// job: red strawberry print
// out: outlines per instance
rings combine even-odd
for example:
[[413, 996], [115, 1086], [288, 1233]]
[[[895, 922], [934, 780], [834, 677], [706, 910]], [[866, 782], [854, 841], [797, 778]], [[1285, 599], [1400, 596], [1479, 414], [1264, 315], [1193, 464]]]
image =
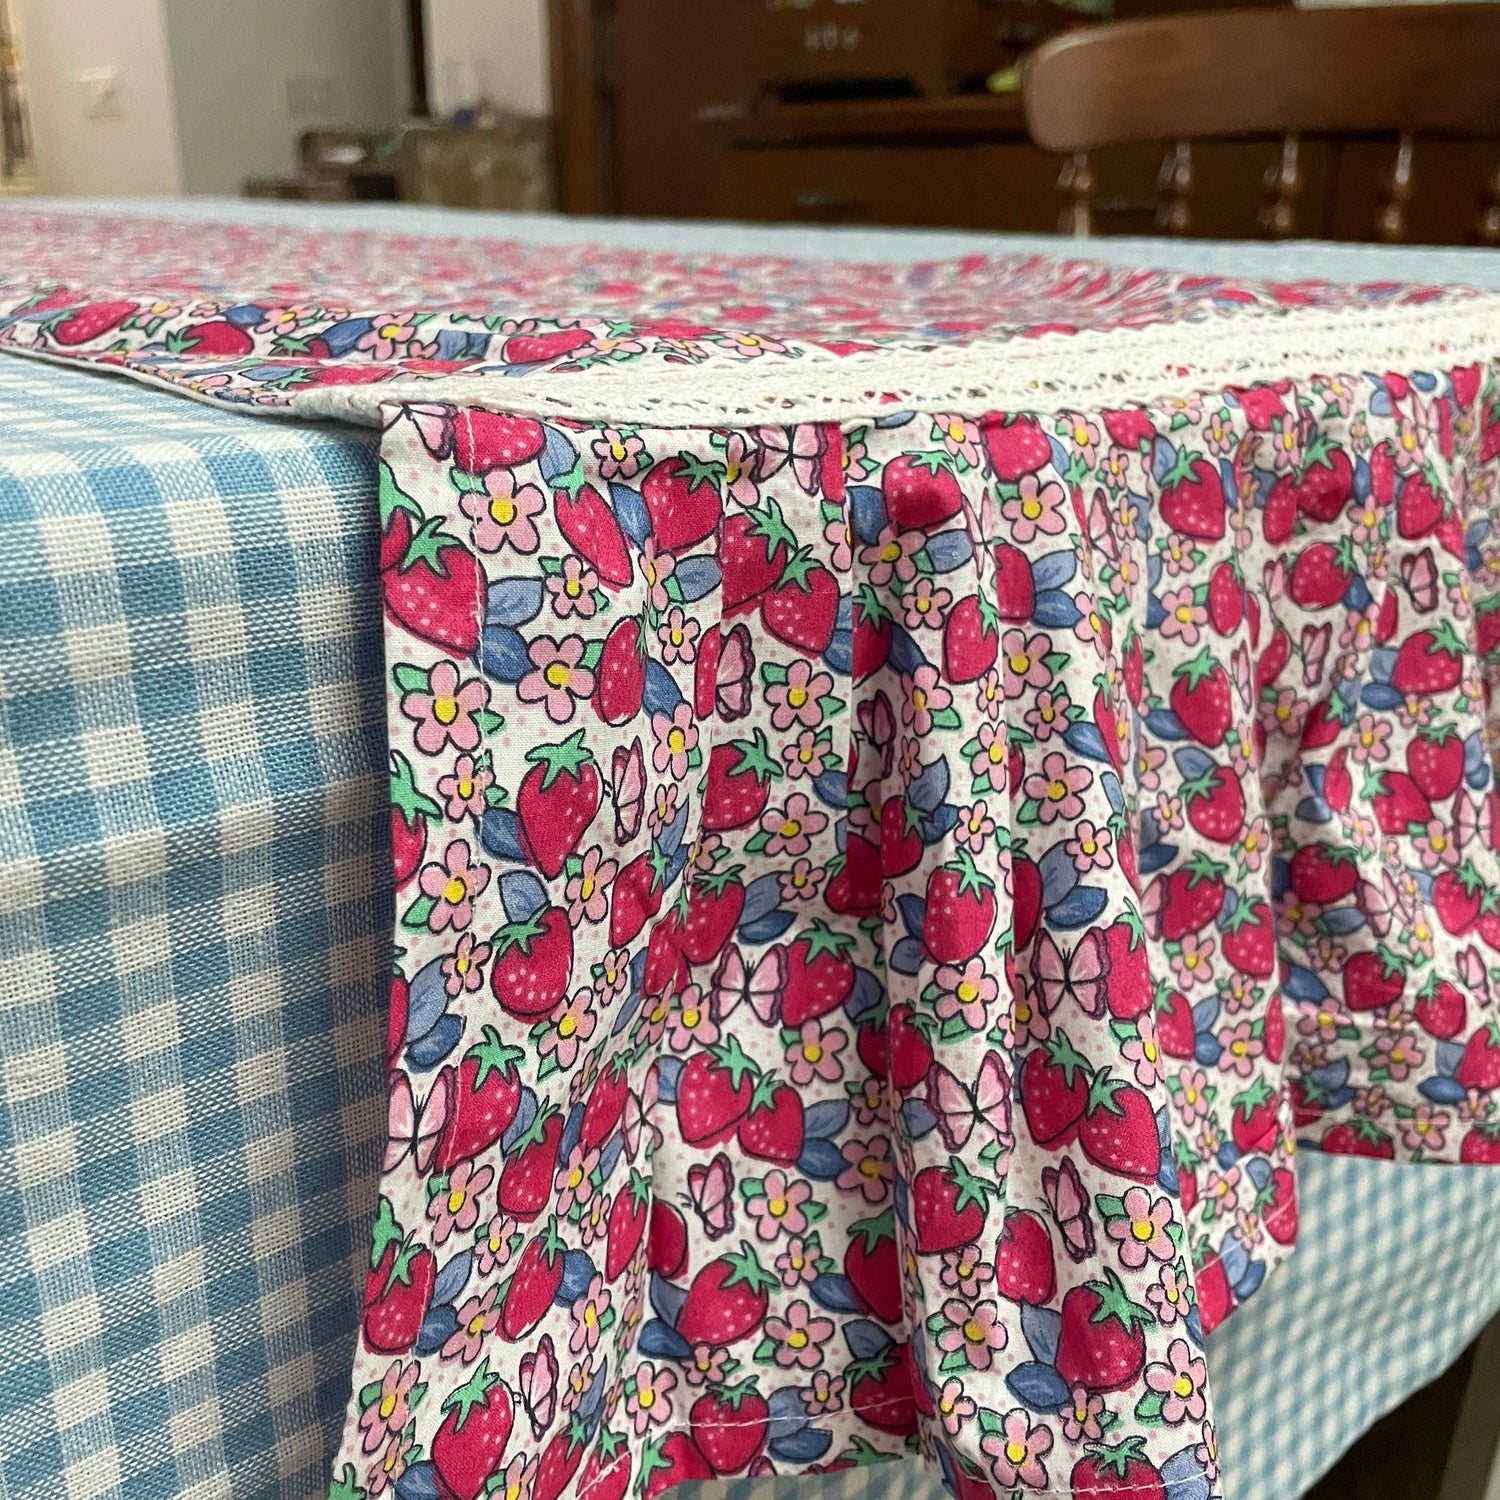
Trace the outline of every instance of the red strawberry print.
[[717, 1478], [715, 1471], [690, 1437], [682, 1432], [673, 1432], [667, 1436], [649, 1441], [642, 1452], [638, 1488], [643, 1500], [654, 1500], [655, 1496], [680, 1484], [696, 1481], [708, 1481]]
[[622, 589], [632, 581], [633, 569], [623, 533], [605, 498], [595, 486], [581, 483], [576, 489], [560, 488], [554, 491], [554, 513], [559, 530], [580, 556], [593, 567], [604, 585]]
[[864, 683], [888, 662], [893, 636], [893, 618], [874, 598], [872, 590], [865, 588], [856, 596], [853, 609], [852, 654], [852, 676], [855, 683]]
[[1097, 1444], [1088, 1449], [1086, 1456], [1075, 1465], [1070, 1476], [1071, 1491], [1076, 1500], [1104, 1500], [1113, 1494], [1132, 1500], [1170, 1500], [1168, 1488], [1159, 1470], [1145, 1457], [1144, 1440], [1137, 1436], [1112, 1444]]
[[1419, 630], [1407, 638], [1400, 647], [1390, 677], [1391, 686], [1401, 693], [1420, 697], [1443, 693], [1455, 688], [1462, 678], [1464, 667], [1464, 644], [1450, 621], [1443, 621], [1435, 630]]
[[690, 887], [688, 908], [681, 939], [682, 952], [690, 964], [699, 965], [713, 962], [729, 943], [744, 907], [745, 887], [739, 878], [744, 867], [733, 866], [695, 879]]
[[835, 932], [820, 920], [813, 923], [807, 933], [788, 947], [781, 1007], [782, 1024], [789, 1028], [800, 1028], [805, 1021], [825, 1014], [843, 1004], [853, 990], [855, 979], [854, 965], [848, 955], [854, 946], [854, 939], [847, 934]]
[[1106, 1001], [1110, 1013], [1120, 1020], [1130, 1021], [1150, 1010], [1153, 1004], [1153, 987], [1144, 924], [1133, 911], [1112, 924], [1104, 933], [1110, 957]]
[[867, 1313], [887, 1324], [899, 1323], [902, 1311], [901, 1278], [894, 1215], [889, 1209], [875, 1218], [857, 1221], [852, 1228], [843, 1263], [844, 1274], [857, 1301]]
[[1040, 872], [1035, 862], [1021, 852], [1012, 852], [1012, 910], [1014, 939], [1013, 951], [1019, 954], [1027, 951], [1039, 926], [1042, 907], [1042, 885]]
[[170, 342], [173, 353], [189, 353], [201, 356], [211, 355], [225, 357], [233, 357], [248, 354], [254, 349], [254, 339], [246, 330], [225, 320], [211, 320], [191, 326], [180, 335], [174, 336]]
[[116, 329], [140, 307], [138, 303], [126, 300], [113, 300], [85, 304], [75, 309], [51, 327], [51, 335], [54, 342], [65, 347], [72, 347], [88, 343]]
[[1458, 788], [1464, 775], [1464, 740], [1453, 725], [1440, 725], [1421, 729], [1407, 747], [1406, 755], [1408, 772], [1421, 791], [1433, 802], [1447, 801]]
[[482, 1358], [468, 1379], [442, 1402], [443, 1419], [431, 1443], [431, 1464], [442, 1495], [448, 1500], [478, 1500], [491, 1474], [498, 1468], [511, 1434], [514, 1414], [511, 1391], [496, 1373], [491, 1372], [488, 1354]]
[[1035, 583], [1030, 562], [1024, 553], [1007, 541], [995, 545], [992, 555], [995, 566], [994, 595], [1001, 619], [1008, 623], [1031, 621], [1035, 603]]
[[1055, 1260], [1047, 1227], [1040, 1216], [1027, 1210], [1009, 1209], [1006, 1214], [995, 1252], [995, 1286], [1001, 1295], [1013, 1301], [1041, 1306], [1051, 1302], [1056, 1288]]
[[749, 740], [734, 740], [715, 745], [709, 757], [707, 786], [703, 797], [702, 824], [706, 832], [726, 832], [744, 828], [759, 820], [769, 800], [771, 782], [782, 777], [780, 765], [772, 757], [765, 735], [758, 728]]
[[1318, 522], [1328, 523], [1337, 519], [1354, 495], [1353, 467], [1344, 451], [1331, 448], [1324, 433], [1319, 433], [1307, 450], [1301, 468], [1279, 479], [1271, 492], [1273, 497], [1290, 499], [1299, 511]]
[[887, 799], [880, 811], [880, 834], [879, 867], [885, 878], [894, 879], [911, 871], [921, 862], [925, 848], [921, 835], [922, 816], [919, 810], [898, 794]]
[[1462, 1087], [1488, 1093], [1500, 1088], [1500, 1021], [1490, 1019], [1469, 1038], [1453, 1075]]
[[676, 1330], [690, 1345], [707, 1344], [715, 1348], [733, 1344], [759, 1330], [765, 1316], [769, 1292], [776, 1284], [776, 1279], [764, 1270], [749, 1244], [742, 1242], [738, 1251], [721, 1254], [698, 1271], [677, 1316]]
[[825, 901], [831, 910], [841, 915], [869, 916], [877, 911], [880, 904], [881, 876], [881, 850], [858, 834], [846, 833], [842, 868], [831, 866], [832, 873], [825, 890]]
[[891, 1007], [886, 1026], [890, 1080], [894, 1089], [901, 1095], [907, 1094], [928, 1078], [934, 1058], [924, 1023], [920, 1021], [910, 1005], [899, 1003]]
[[367, 1276], [362, 1321], [364, 1342], [369, 1348], [387, 1354], [404, 1353], [412, 1347], [430, 1305], [436, 1276], [436, 1264], [431, 1251], [411, 1241], [396, 1220], [390, 1201], [382, 1196], [372, 1241], [371, 1267]]
[[460, 656], [472, 655], [478, 648], [483, 585], [476, 557], [460, 541], [442, 531], [442, 516], [424, 522], [414, 534], [400, 562], [382, 574], [386, 614], [394, 623], [421, 639]]
[[1145, 1364], [1145, 1328], [1153, 1321], [1145, 1308], [1131, 1301], [1117, 1272], [1106, 1266], [1101, 1279], [1072, 1287], [1063, 1298], [1055, 1363], [1057, 1371], [1069, 1387], [1080, 1386], [1091, 1392], [1106, 1393], [1132, 1385]]
[[629, 723], [641, 710], [645, 691], [646, 659], [640, 621], [634, 617], [627, 617], [616, 624], [606, 638], [595, 673], [594, 708], [600, 719], [613, 727]]
[[944, 677], [956, 684], [976, 681], [992, 668], [998, 655], [1000, 640], [1000, 617], [994, 606], [983, 596], [969, 594], [951, 607], [944, 625], [943, 642]]
[[1160, 936], [1167, 941], [1180, 941], [1184, 936], [1202, 931], [1217, 918], [1224, 904], [1225, 888], [1223, 877], [1228, 868], [1200, 851], [1186, 865], [1157, 880], [1156, 887], [1161, 893], [1155, 908], [1160, 925]]
[[1157, 510], [1164, 525], [1192, 539], [1216, 541], [1225, 534], [1227, 506], [1222, 481], [1216, 465], [1203, 455], [1184, 449], [1179, 450], [1173, 464], [1164, 477]]
[[911, 1214], [918, 1254], [932, 1255], [958, 1249], [980, 1240], [988, 1211], [989, 1186], [970, 1173], [957, 1158], [952, 1157], [947, 1166], [929, 1166], [921, 1169], [912, 1183]]
[[868, 1359], [857, 1361], [848, 1367], [852, 1383], [849, 1395], [850, 1406], [858, 1416], [877, 1430], [899, 1436], [914, 1435], [916, 1430], [916, 1416], [912, 1397], [910, 1363], [897, 1344]]
[[[605, 1428], [597, 1437], [594, 1449], [579, 1478], [577, 1494], [590, 1500], [624, 1500], [629, 1491], [633, 1472], [630, 1448], [626, 1438]], [[533, 1486], [532, 1495], [537, 1494]]]
[[1357, 1012], [1384, 1008], [1401, 995], [1405, 987], [1405, 966], [1395, 954], [1383, 945], [1377, 952], [1362, 951], [1352, 954], [1346, 962], [1343, 973], [1344, 1000], [1347, 1007]]
[[614, 1282], [631, 1263], [646, 1237], [651, 1203], [650, 1186], [638, 1171], [632, 1167], [628, 1182], [612, 1200], [608, 1223], [604, 1273], [607, 1281]]
[[410, 762], [399, 750], [391, 752], [391, 810], [390, 817], [395, 885], [398, 890], [404, 888], [417, 873], [425, 861], [430, 820], [441, 820], [442, 810], [438, 803], [418, 790]]
[[1244, 588], [1234, 564], [1227, 560], [1216, 565], [1210, 575], [1208, 598], [1209, 619], [1215, 632], [1222, 637], [1232, 637], [1244, 618], [1246, 602]]
[[494, 1026], [485, 1026], [481, 1041], [467, 1051], [456, 1068], [449, 1064], [442, 1072], [450, 1079], [449, 1111], [432, 1164], [437, 1171], [450, 1171], [462, 1160], [474, 1158], [489, 1150], [502, 1137], [517, 1114], [521, 1095], [521, 1080], [516, 1066], [527, 1056], [522, 1049], [505, 1045]]
[[675, 1279], [684, 1273], [690, 1258], [686, 1223], [681, 1213], [671, 1205], [658, 1199], [652, 1203], [648, 1236], [648, 1262], [652, 1270], [670, 1280]]
[[1024, 474], [1037, 472], [1051, 461], [1052, 452], [1049, 440], [1035, 419], [1027, 416], [1015, 416], [1007, 418], [990, 417], [981, 424], [982, 439], [995, 477], [1004, 482], [1014, 482]]
[[1448, 980], [1440, 980], [1435, 974], [1430, 976], [1418, 992], [1415, 1008], [1415, 1016], [1418, 1023], [1428, 1034], [1441, 1040], [1450, 1040], [1465, 1032], [1467, 1021], [1467, 1002], [1462, 992]]
[[682, 1071], [677, 1085], [676, 1120], [683, 1139], [692, 1145], [706, 1147], [720, 1144], [734, 1135], [739, 1123], [748, 1112], [760, 1072], [743, 1051], [737, 1039], [731, 1035], [724, 1041], [692, 1056]]
[[1460, 1150], [1460, 1161], [1465, 1164], [1482, 1165], [1500, 1165], [1500, 1125], [1477, 1125], [1470, 1128], [1463, 1137]]
[[1128, 451], [1144, 451], [1154, 442], [1155, 432], [1149, 416], [1145, 411], [1137, 409], [1123, 409], [1102, 412], [1102, 419], [1112, 442]]
[[536, 1219], [551, 1200], [564, 1119], [555, 1106], [547, 1105], [539, 1110], [531, 1126], [513, 1146], [500, 1172], [497, 1188], [497, 1200], [502, 1211], [525, 1224]]
[[515, 796], [520, 843], [531, 862], [548, 878], [556, 878], [592, 823], [602, 800], [601, 782], [590, 751], [585, 747], [585, 729], [580, 729], [560, 744], [537, 746], [526, 753], [524, 759], [533, 769], [524, 776]]
[[839, 601], [839, 585], [833, 573], [814, 562], [810, 551], [803, 549], [788, 563], [780, 583], [761, 599], [761, 617], [766, 629], [777, 639], [812, 656], [820, 656], [826, 651], [833, 637]]
[[1485, 893], [1482, 878], [1472, 862], [1467, 860], [1455, 869], [1444, 870], [1433, 880], [1432, 897], [1433, 908], [1444, 930], [1453, 935], [1463, 935], [1479, 920]]
[[961, 964], [978, 954], [994, 927], [997, 909], [994, 883], [981, 873], [967, 850], [960, 850], [957, 858], [934, 871], [927, 881], [923, 939], [929, 954], [939, 963]]
[[1336, 1125], [1323, 1136], [1320, 1142], [1321, 1149], [1330, 1153], [1393, 1160], [1395, 1153], [1393, 1140], [1369, 1120], [1345, 1122]]
[[660, 461], [652, 467], [642, 484], [641, 495], [651, 519], [652, 531], [660, 551], [674, 554], [688, 550], [712, 535], [719, 524], [723, 511], [719, 482], [723, 467], [715, 463], [702, 461], [690, 454], [684, 453]]
[[1260, 1203], [1267, 1232], [1281, 1245], [1295, 1244], [1298, 1224], [1298, 1209], [1296, 1193], [1296, 1180], [1291, 1170], [1285, 1167], [1278, 1167], [1273, 1170], [1270, 1182], [1262, 1192]]
[[1353, 851], [1338, 845], [1317, 843], [1305, 845], [1297, 850], [1288, 864], [1292, 889], [1301, 901], [1318, 905], [1333, 905], [1343, 900], [1354, 891], [1359, 881], [1358, 859]]
[[580, 1127], [580, 1141], [586, 1147], [601, 1146], [612, 1137], [621, 1120], [630, 1091], [630, 1072], [628, 1059], [616, 1056], [606, 1066], [595, 1081], [588, 1095]]
[[501, 1008], [514, 1017], [529, 1019], [549, 1014], [567, 992], [573, 959], [573, 934], [564, 909], [547, 906], [524, 921], [503, 927], [495, 934], [495, 952], [490, 975], [490, 989]]
[[1233, 722], [1229, 678], [1210, 649], [1206, 648], [1194, 658], [1177, 669], [1173, 677], [1170, 705], [1185, 731], [1200, 744], [1213, 748], [1221, 745]]
[[1298, 556], [1292, 567], [1288, 581], [1288, 592], [1292, 601], [1304, 609], [1315, 611], [1330, 608], [1342, 601], [1357, 571], [1357, 561], [1352, 540], [1346, 536], [1337, 543], [1319, 542], [1310, 544]]
[[1212, 766], [1200, 775], [1182, 783], [1182, 792], [1189, 822], [1205, 838], [1219, 844], [1230, 844], [1237, 841], [1244, 826], [1245, 808], [1243, 785], [1239, 775], [1232, 767]]
[[1444, 508], [1441, 496], [1433, 491], [1424, 474], [1415, 472], [1406, 477], [1401, 486], [1396, 508], [1396, 527], [1400, 536], [1409, 540], [1421, 539], [1436, 530], [1443, 518]]
[[1167, 1056], [1182, 1059], [1189, 1059], [1195, 1056], [1196, 1033], [1190, 1004], [1180, 991], [1170, 990], [1158, 1008], [1156, 1014], [1156, 1030], [1159, 1047]]
[[509, 364], [534, 364], [562, 358], [593, 341], [593, 334], [581, 327], [560, 330], [546, 335], [518, 335], [508, 338], [502, 347], [501, 356]]
[[796, 546], [796, 538], [787, 527], [779, 509], [771, 508], [735, 512], [727, 517], [720, 533], [718, 558], [723, 577], [722, 607], [726, 616], [762, 597], [779, 583]]
[[765, 1075], [756, 1081], [747, 1114], [740, 1120], [737, 1129], [739, 1145], [746, 1154], [759, 1160], [789, 1165], [795, 1163], [802, 1154], [804, 1139], [804, 1111], [800, 1095], [790, 1086]]
[[1267, 1140], [1276, 1130], [1278, 1122], [1278, 1100], [1276, 1092], [1265, 1078], [1257, 1078], [1251, 1086], [1234, 1097], [1231, 1124], [1232, 1137], [1237, 1148], [1241, 1153], [1265, 1149]]
[[543, 1230], [531, 1238], [522, 1250], [504, 1293], [499, 1330], [502, 1337], [514, 1343], [537, 1326], [545, 1315], [562, 1282], [566, 1246], [558, 1234], [556, 1219], [549, 1219]]
[[723, 1386], [707, 1391], [694, 1402], [689, 1413], [695, 1442], [712, 1470], [719, 1475], [730, 1475], [746, 1470], [765, 1448], [769, 1431], [769, 1409], [752, 1378], [729, 1386]]
[[1071, 1044], [1065, 1032], [1059, 1030], [1047, 1041], [1027, 1054], [1021, 1073], [1021, 1095], [1028, 1129], [1037, 1144], [1050, 1149], [1061, 1149], [1073, 1140], [1089, 1103], [1092, 1071], [1086, 1061]]
[[940, 454], [904, 454], [885, 464], [882, 480], [883, 496], [888, 520], [899, 531], [938, 529], [960, 514], [964, 504], [962, 491], [947, 459]]
[[1117, 1175], [1154, 1182], [1160, 1167], [1160, 1147], [1154, 1114], [1148, 1097], [1139, 1089], [1101, 1071], [1091, 1079], [1085, 1111], [1078, 1128], [1078, 1141], [1085, 1154], [1097, 1165]]
[[1264, 900], [1241, 901], [1226, 921], [1221, 938], [1223, 955], [1230, 965], [1239, 972], [1254, 978], [1269, 978], [1276, 969], [1276, 936], [1270, 908]]
[[656, 850], [639, 855], [618, 872], [611, 892], [610, 941], [616, 947], [621, 947], [635, 939], [647, 924], [660, 910], [664, 893], [664, 861]]
[[542, 425], [536, 420], [473, 409], [464, 411], [453, 426], [453, 458], [455, 466], [468, 474], [483, 475], [496, 468], [515, 468], [536, 457], [545, 448], [546, 436]]

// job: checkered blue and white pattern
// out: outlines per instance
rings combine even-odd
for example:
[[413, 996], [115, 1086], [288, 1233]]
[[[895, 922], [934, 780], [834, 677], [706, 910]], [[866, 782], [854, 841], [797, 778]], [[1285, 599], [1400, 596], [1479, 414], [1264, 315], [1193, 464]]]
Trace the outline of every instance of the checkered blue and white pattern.
[[[373, 453], [368, 435], [217, 412], [92, 373], [0, 362], [0, 1500], [321, 1500], [345, 1399], [383, 1111], [381, 1064], [390, 924]], [[1211, 1342], [1228, 1500], [1292, 1500], [1378, 1415], [1447, 1364], [1500, 1302], [1500, 1172], [1415, 1168], [1317, 1156], [1302, 1162], [1303, 1232], [1296, 1257]], [[767, 1500], [790, 1486], [823, 1500], [937, 1500], [920, 1468], [907, 1464], [816, 1481], [732, 1486], [735, 1500]], [[1302, 274], [1390, 275], [1500, 282], [1500, 260], [1436, 265], [1299, 253]], [[950, 254], [954, 243], [866, 238], [799, 245], [801, 253]], [[1142, 248], [1104, 243], [1101, 252], [1145, 260]], [[748, 230], [722, 248], [756, 249]]]

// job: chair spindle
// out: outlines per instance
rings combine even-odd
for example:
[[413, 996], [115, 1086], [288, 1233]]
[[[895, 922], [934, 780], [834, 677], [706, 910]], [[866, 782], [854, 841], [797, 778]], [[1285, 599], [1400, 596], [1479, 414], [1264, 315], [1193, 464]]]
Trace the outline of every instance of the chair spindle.
[[1081, 238], [1088, 237], [1092, 231], [1092, 202], [1096, 186], [1095, 176], [1086, 150], [1078, 150], [1065, 162], [1059, 175], [1058, 186], [1066, 201], [1059, 220], [1059, 232]]
[[1159, 229], [1172, 236], [1186, 236], [1191, 228], [1191, 198], [1195, 185], [1190, 141], [1180, 140], [1167, 152], [1158, 176], [1159, 202], [1156, 215], [1156, 224]]
[[1400, 243], [1406, 236], [1406, 209], [1413, 190], [1413, 166], [1414, 142], [1410, 134], [1402, 134], [1399, 139], [1396, 156], [1386, 190], [1386, 201], [1378, 212], [1375, 225], [1377, 237], [1384, 243]]
[[1500, 247], [1500, 164], [1496, 164], [1482, 192], [1479, 212], [1474, 223], [1471, 237], [1475, 243], [1489, 247]]
[[1290, 238], [1296, 227], [1296, 205], [1304, 186], [1300, 162], [1300, 138], [1295, 132], [1283, 135], [1279, 159], [1267, 168], [1263, 181], [1265, 200], [1258, 216], [1258, 225], [1263, 235], [1273, 241]]

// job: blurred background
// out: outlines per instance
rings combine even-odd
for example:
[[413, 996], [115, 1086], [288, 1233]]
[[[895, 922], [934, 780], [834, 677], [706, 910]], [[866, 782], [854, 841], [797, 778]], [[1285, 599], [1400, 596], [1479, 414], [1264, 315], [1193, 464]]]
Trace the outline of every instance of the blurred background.
[[[1028, 132], [1020, 94], [1022, 60], [1050, 36], [1119, 19], [1214, 8], [1183, 0], [0, 0], [0, 187], [9, 192], [393, 199], [496, 209], [1025, 231], [1086, 228], [1091, 232], [1405, 240], [1425, 244], [1500, 243], [1500, 149], [1488, 133], [1403, 136], [1400, 144], [1355, 132], [1195, 142], [1104, 142], [1086, 158], [1044, 149]], [[1218, 59], [1231, 90], [1238, 60]]]

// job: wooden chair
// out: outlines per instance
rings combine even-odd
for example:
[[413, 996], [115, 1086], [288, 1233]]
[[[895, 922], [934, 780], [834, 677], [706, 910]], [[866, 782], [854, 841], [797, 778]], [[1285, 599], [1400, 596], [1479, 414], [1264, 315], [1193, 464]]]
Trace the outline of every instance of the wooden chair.
[[[1187, 234], [1193, 225], [1193, 141], [1279, 135], [1280, 149], [1267, 170], [1259, 226], [1268, 238], [1285, 238], [1298, 229], [1298, 200], [1304, 187], [1298, 157], [1303, 136], [1396, 135], [1390, 174], [1371, 230], [1383, 242], [1405, 239], [1416, 136], [1500, 136], [1500, 4], [1296, 10], [1291, 8], [1219, 11], [1127, 21], [1067, 33], [1036, 48], [1023, 67], [1023, 102], [1028, 129], [1039, 146], [1070, 154], [1058, 183], [1066, 198], [1059, 229], [1081, 236], [1092, 232], [1096, 180], [1089, 151], [1156, 141], [1170, 142], [1158, 182], [1157, 227], [1170, 234]], [[1500, 165], [1483, 188], [1470, 236], [1481, 244], [1500, 245]]]

